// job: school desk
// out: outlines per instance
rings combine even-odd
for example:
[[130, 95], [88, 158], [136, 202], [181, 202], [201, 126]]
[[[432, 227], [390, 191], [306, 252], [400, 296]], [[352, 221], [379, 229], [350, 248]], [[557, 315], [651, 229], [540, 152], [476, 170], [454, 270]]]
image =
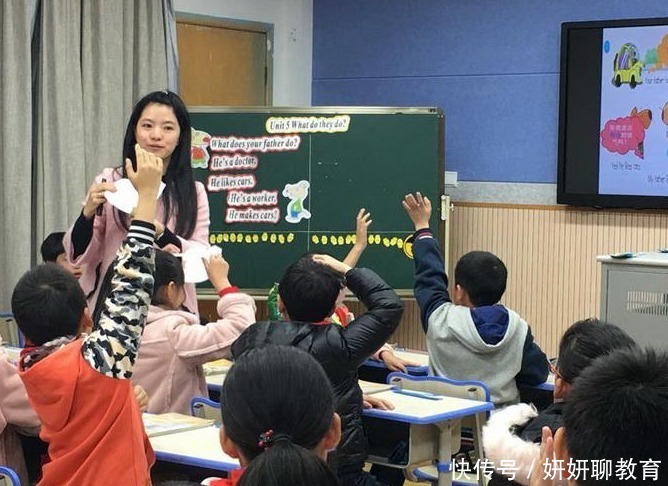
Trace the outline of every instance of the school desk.
[[[494, 408], [493, 403], [459, 398], [433, 395], [429, 398], [401, 394], [395, 390], [376, 393], [374, 396], [391, 402], [396, 407], [392, 410], [365, 409], [362, 417], [400, 423], [408, 424], [410, 436], [408, 446], [409, 464], [399, 466], [403, 468], [431, 460], [438, 460], [438, 464], [450, 464], [452, 453], [459, 449], [459, 437], [454, 437], [453, 432], [458, 431], [462, 418], [478, 414], [485, 414]], [[452, 485], [452, 471], [444, 466], [439, 473], [439, 486]], [[385, 465], [390, 465], [386, 457], [375, 456], [370, 454], [367, 461]], [[402, 390], [408, 393], [412, 390]]]
[[154, 450], [157, 460], [179, 464], [228, 472], [232, 470], [240, 468], [239, 461], [225, 454], [222, 450], [219, 437], [220, 428], [214, 426], [156, 436], [149, 439]]
[[209, 393], [210, 397], [213, 399], [212, 395], [219, 396], [224, 381], [227, 373], [216, 373], [218, 374], [205, 375], [205, 379]]
[[[407, 373], [416, 376], [425, 376], [429, 374], [429, 357], [427, 353], [423, 351], [399, 349], [392, 349], [395, 355], [405, 360], [414, 362], [419, 364], [416, 366], [407, 366]], [[384, 362], [369, 358], [360, 366], [359, 371], [360, 378], [364, 380], [382, 383], [386, 382], [387, 375], [392, 371], [387, 368]]]

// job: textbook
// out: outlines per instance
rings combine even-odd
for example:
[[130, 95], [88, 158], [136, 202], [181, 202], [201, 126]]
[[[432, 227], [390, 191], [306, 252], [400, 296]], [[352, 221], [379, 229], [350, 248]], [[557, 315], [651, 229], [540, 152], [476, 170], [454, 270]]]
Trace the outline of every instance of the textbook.
[[157, 414], [143, 413], [142, 416], [146, 433], [148, 437], [154, 437], [167, 434], [208, 427], [214, 425], [214, 420], [191, 416], [178, 413], [171, 413]]

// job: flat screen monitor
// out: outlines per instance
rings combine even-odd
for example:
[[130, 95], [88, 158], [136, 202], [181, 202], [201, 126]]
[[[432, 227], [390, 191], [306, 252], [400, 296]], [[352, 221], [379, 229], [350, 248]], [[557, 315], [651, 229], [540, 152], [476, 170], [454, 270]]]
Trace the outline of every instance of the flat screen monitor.
[[645, 208], [668, 208], [668, 18], [637, 19], [563, 23], [561, 31], [560, 103], [557, 196], [557, 203], [579, 206]]

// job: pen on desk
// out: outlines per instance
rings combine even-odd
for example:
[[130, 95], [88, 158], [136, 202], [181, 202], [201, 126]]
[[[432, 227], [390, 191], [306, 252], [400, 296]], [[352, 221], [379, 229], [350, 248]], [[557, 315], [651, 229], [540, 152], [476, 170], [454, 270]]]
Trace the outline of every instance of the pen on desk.
[[[96, 215], [100, 216], [101, 214], [102, 216], [102, 204], [100, 204], [96, 209]], [[102, 178], [101, 182], [104, 183], [108, 182], [107, 181], [106, 178]]]
[[392, 391], [395, 393], [414, 397], [432, 400], [441, 400], [443, 397], [427, 392], [423, 392], [411, 390], [399, 389], [393, 389]]

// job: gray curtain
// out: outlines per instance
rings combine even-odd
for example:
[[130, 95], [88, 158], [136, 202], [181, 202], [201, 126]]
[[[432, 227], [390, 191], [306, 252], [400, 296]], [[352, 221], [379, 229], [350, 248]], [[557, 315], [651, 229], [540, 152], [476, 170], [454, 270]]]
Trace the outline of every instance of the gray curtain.
[[0, 0], [0, 121], [0, 198], [0, 253], [2, 257], [0, 264], [0, 312], [9, 310], [11, 293], [15, 283], [30, 265], [31, 219], [31, 184], [32, 134], [31, 55], [31, 43], [35, 14], [37, 10], [37, 0]]
[[[45, 235], [53, 231], [63, 231], [77, 218], [88, 187], [97, 173], [105, 166], [116, 166], [121, 163], [124, 132], [133, 104], [142, 96], [150, 91], [175, 87], [177, 63], [174, 10], [171, 0], [56, 0], [0, 0], [0, 43], [0, 114], [2, 118], [0, 125], [0, 224], [3, 230], [0, 240], [2, 259], [0, 267], [0, 311], [8, 310], [11, 291], [18, 278], [36, 261], [36, 252]], [[35, 70], [31, 69], [31, 43], [33, 39]], [[31, 83], [35, 83], [34, 100], [31, 96]]]
[[41, 40], [39, 69], [37, 154], [36, 162], [37, 204], [35, 240], [37, 244], [50, 231], [64, 230], [77, 218], [88, 187], [97, 173], [104, 167], [120, 165], [125, 127], [134, 103], [147, 92], [168, 88], [167, 64], [168, 50], [174, 47], [166, 44], [165, 11], [172, 7], [169, 0], [60, 0], [56, 2], [44, 2], [41, 20]]

